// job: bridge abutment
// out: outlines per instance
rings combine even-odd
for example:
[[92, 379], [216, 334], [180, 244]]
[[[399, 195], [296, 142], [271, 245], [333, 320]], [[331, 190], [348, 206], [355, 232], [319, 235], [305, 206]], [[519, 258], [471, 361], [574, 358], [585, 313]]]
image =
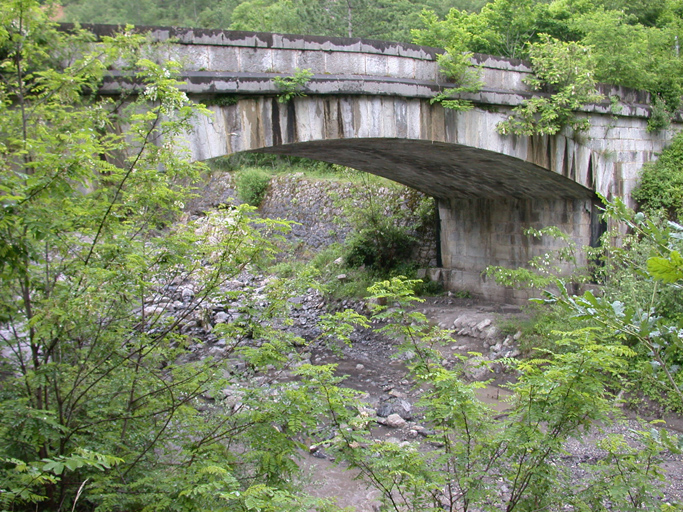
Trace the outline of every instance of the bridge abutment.
[[440, 223], [442, 268], [431, 274], [442, 282], [446, 289], [457, 292], [465, 291], [476, 297], [512, 303], [523, 303], [533, 296], [538, 296], [538, 290], [519, 290], [500, 286], [484, 274], [488, 266], [501, 266], [511, 268], [526, 267], [531, 259], [566, 248], [567, 243], [549, 236], [537, 238], [525, 235], [525, 231], [530, 228], [540, 229], [549, 226], [556, 226], [570, 237], [578, 249], [574, 255], [578, 260], [574, 263], [553, 261], [563, 272], [570, 273], [577, 266], [586, 265], [585, 252], [581, 248], [595, 243], [594, 239], [599, 230], [595, 223], [599, 222], [594, 212], [594, 201], [590, 199], [551, 199], [476, 198], [438, 200]]

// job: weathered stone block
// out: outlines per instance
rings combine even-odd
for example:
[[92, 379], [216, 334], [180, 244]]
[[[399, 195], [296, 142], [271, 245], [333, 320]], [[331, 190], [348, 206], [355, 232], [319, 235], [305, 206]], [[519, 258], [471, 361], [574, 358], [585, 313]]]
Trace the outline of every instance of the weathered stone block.
[[234, 47], [206, 47], [205, 50], [209, 58], [205, 65], [207, 70], [214, 71], [239, 71], [239, 49]]
[[339, 75], [365, 75], [365, 56], [361, 54], [356, 54], [336, 52], [325, 53], [325, 72], [330, 74]]
[[282, 73], [288, 75], [294, 74], [298, 64], [298, 52], [294, 51], [287, 51], [282, 50], [272, 52], [272, 67], [270, 71], [276, 73]]
[[272, 59], [273, 50], [258, 48], [240, 48], [239, 56], [240, 62], [240, 71], [252, 73], [267, 73], [272, 72], [273, 66], [273, 57]]
[[365, 70], [363, 74], [374, 76], [387, 76], [387, 59], [384, 55], [372, 54], [365, 54]]

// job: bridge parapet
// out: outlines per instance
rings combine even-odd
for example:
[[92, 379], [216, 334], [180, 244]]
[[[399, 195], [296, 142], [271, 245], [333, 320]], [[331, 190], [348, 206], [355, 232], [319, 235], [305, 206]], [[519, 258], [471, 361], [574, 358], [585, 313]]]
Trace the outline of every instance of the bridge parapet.
[[[183, 64], [182, 78], [184, 91], [193, 94], [209, 94], [272, 95], [280, 92], [273, 80], [276, 76], [291, 76], [299, 69], [309, 69], [314, 74], [306, 88], [307, 93], [315, 95], [365, 94], [376, 96], [398, 96], [406, 98], [431, 98], [444, 89], [456, 86], [438, 69], [437, 57], [443, 49], [401, 43], [345, 38], [183, 28], [155, 27], [137, 27], [139, 31], [148, 32], [154, 40], [172, 43], [160, 57], [178, 61]], [[526, 61], [475, 54], [472, 60], [480, 69], [483, 85], [481, 92], [460, 95], [478, 104], [488, 106], [515, 106], [537, 93], [529, 89], [524, 80], [532, 71]], [[600, 87], [605, 97], [604, 101], [582, 107], [581, 111], [622, 117], [649, 117], [649, 96], [641, 91], [605, 85]], [[109, 35], [119, 28], [112, 25], [88, 25], [88, 29], [99, 35]], [[114, 79], [103, 88], [102, 93], [115, 93], [122, 84]], [[612, 95], [620, 98], [620, 111], [614, 111], [609, 99]]]

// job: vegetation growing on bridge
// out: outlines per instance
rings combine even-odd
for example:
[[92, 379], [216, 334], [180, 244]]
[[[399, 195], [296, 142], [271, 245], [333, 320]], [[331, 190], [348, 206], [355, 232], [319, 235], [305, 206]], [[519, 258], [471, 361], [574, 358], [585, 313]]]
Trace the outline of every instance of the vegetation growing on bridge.
[[[553, 133], [572, 120], [565, 113], [577, 103], [592, 101], [596, 95], [591, 91], [592, 83], [601, 82], [647, 90], [652, 94], [653, 115], [650, 124], [652, 131], [667, 126], [672, 112], [679, 108], [683, 86], [683, 62], [680, 55], [679, 42], [683, 36], [683, 19], [679, 4], [673, 1], [637, 2], [626, 0], [598, 0], [584, 1], [562, 0], [545, 1], [531, 0], [493, 0], [478, 13], [453, 10], [442, 20], [434, 12], [423, 15], [424, 28], [413, 31], [415, 43], [447, 48], [450, 53], [474, 52], [532, 60], [537, 77], [532, 84], [551, 95], [549, 99], [531, 100], [517, 110], [517, 114], [501, 129], [514, 133]], [[565, 51], [582, 47], [582, 51]], [[563, 48], [565, 52], [562, 56], [558, 50]]]
[[284, 77], [278, 76], [274, 78], [274, 84], [281, 90], [281, 94], [278, 97], [278, 102], [285, 103], [298, 96], [305, 96], [303, 90], [313, 76], [313, 74], [310, 69], [296, 69], [294, 74], [292, 76]]
[[539, 43], [530, 44], [528, 49], [535, 75], [526, 81], [533, 90], [546, 92], [550, 95], [536, 96], [527, 100], [514, 109], [514, 114], [497, 126], [498, 131], [503, 134], [532, 135], [536, 134], [554, 135], [565, 126], [569, 126], [574, 130], [581, 131], [589, 128], [589, 119], [576, 117], [576, 111], [585, 104], [602, 100], [602, 95], [596, 90], [595, 68], [591, 59], [590, 49], [573, 42], [567, 43], [553, 39], [546, 35]]

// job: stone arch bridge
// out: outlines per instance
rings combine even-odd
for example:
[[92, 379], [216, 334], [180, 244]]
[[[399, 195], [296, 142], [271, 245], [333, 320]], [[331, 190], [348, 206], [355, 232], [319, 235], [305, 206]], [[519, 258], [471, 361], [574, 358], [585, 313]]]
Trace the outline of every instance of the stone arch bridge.
[[[629, 201], [641, 166], [655, 157], [676, 130], [647, 133], [648, 99], [644, 92], [615, 88], [604, 88], [605, 97], [618, 96], [619, 108], [615, 110], [609, 100], [586, 106], [578, 115], [590, 118], [591, 128], [579, 134], [567, 129], [554, 136], [501, 136], [495, 128], [521, 102], [532, 95], [523, 81], [531, 69], [522, 61], [475, 55], [473, 61], [480, 66], [484, 85], [480, 92], [463, 96], [476, 106], [466, 113], [447, 110], [429, 100], [451, 83], [439, 71], [436, 58], [441, 50], [413, 45], [345, 38], [304, 37], [264, 33], [152, 28], [152, 36], [159, 40], [171, 40], [166, 56], [183, 63], [182, 78], [187, 95], [209, 104], [214, 116], [198, 119], [186, 142], [195, 160], [204, 160], [247, 150], [313, 158], [348, 166], [389, 178], [429, 194], [439, 200], [441, 269], [434, 272], [450, 290], [465, 290], [485, 298], [515, 302], [527, 299], [528, 293], [498, 287], [481, 275], [488, 265], [522, 266], [531, 258], [553, 248], [553, 240], [529, 240], [523, 233], [527, 227], [559, 226], [580, 245], [595, 244], [601, 229], [596, 211], [597, 193], [609, 199], [619, 196]], [[297, 69], [308, 69], [314, 74], [305, 88], [306, 95], [280, 104], [274, 77], [293, 75]], [[116, 72], [102, 93], [117, 93]], [[100, 35], [115, 28], [95, 25], [89, 28]]]

